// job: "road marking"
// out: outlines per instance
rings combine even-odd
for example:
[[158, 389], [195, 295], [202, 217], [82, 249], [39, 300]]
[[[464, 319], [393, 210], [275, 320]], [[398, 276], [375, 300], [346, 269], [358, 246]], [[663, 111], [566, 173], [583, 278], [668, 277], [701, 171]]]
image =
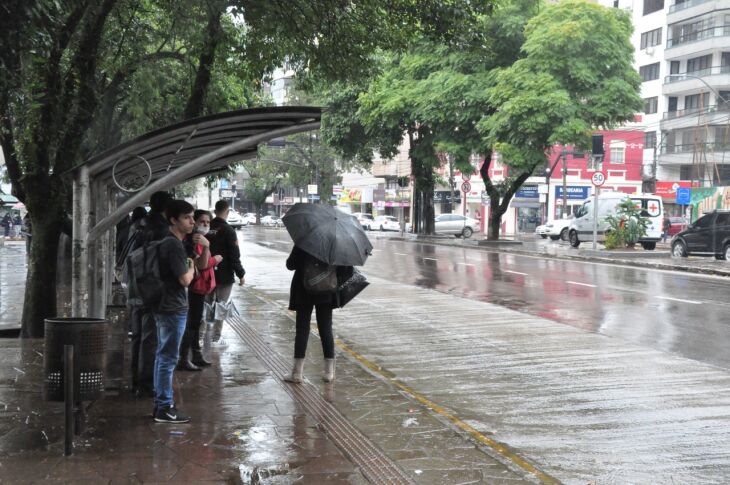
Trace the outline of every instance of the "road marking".
[[596, 285], [583, 283], [579, 282], [571, 281], [566, 281], [567, 284], [570, 284], [582, 286], [594, 288], [596, 288]]
[[406, 256], [408, 255], [404, 253], [400, 253], [397, 252], [393, 253], [393, 254], [401, 256]]
[[469, 263], [458, 262], [457, 265], [461, 265], [473, 267], [476, 265]]
[[688, 300], [676, 298], [664, 296], [657, 296], [657, 298], [667, 300], [685, 303], [698, 305], [703, 303], [699, 301], [689, 300]]
[[513, 464], [536, 477], [542, 484], [560, 484], [559, 480], [542, 471], [519, 455], [508, 446], [484, 435], [452, 413], [400, 381], [390, 372], [355, 351], [341, 340], [335, 339], [336, 345], [370, 371], [379, 376], [437, 414], [443, 417], [465, 432], [475, 440], [489, 448]]
[[282, 244], [287, 244], [291, 243], [291, 241], [281, 240], [275, 240], [274, 242]]
[[372, 252], [382, 252], [382, 250], [378, 249], [372, 249]]
[[422, 259], [425, 260], [434, 261], [438, 261], [438, 259], [432, 258], [423, 257]]
[[528, 274], [526, 273], [509, 270], [504, 270], [505, 273], [510, 273], [519, 275], [523, 276], [527, 276]]

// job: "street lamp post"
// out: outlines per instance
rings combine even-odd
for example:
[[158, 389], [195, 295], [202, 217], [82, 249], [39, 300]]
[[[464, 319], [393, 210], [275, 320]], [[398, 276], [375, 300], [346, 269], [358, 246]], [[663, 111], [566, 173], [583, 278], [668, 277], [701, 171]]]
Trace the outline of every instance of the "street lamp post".
[[236, 181], [232, 181], [231, 184], [232, 190], [232, 194], [231, 209], [234, 210], [235, 210], [235, 201], [237, 193], [236, 190], [236, 186], [237, 182]]

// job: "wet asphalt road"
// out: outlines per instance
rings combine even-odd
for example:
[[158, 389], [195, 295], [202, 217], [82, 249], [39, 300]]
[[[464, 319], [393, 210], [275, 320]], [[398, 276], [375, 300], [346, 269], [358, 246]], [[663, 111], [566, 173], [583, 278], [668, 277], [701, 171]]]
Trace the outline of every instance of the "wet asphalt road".
[[[392, 240], [392, 234], [370, 233], [375, 250], [363, 271], [367, 274], [503, 306], [623, 340], [725, 368], [730, 368], [730, 319], [730, 279], [718, 277], [578, 261], [569, 261]], [[292, 245], [285, 230], [243, 228], [242, 235], [247, 241], [263, 243], [275, 249], [288, 251]]]

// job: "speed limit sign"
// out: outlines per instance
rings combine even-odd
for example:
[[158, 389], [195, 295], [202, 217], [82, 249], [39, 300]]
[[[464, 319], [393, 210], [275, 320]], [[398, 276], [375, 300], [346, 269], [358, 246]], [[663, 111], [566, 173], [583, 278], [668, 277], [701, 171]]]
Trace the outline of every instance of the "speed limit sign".
[[605, 182], [605, 178], [606, 180], [605, 174], [602, 172], [595, 172], [592, 176], [592, 184], [597, 187], [601, 187]]
[[471, 185], [469, 181], [464, 181], [461, 186], [462, 191], [466, 193], [471, 191]]

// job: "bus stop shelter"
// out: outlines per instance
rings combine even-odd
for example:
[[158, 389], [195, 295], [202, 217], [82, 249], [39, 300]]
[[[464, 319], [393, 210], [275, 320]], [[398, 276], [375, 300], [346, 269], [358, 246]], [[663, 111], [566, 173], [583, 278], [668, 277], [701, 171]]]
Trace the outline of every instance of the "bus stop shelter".
[[316, 107], [272, 107], [233, 111], [192, 119], [153, 131], [99, 154], [73, 169], [72, 312], [73, 317], [104, 317], [106, 307], [111, 298], [115, 258], [115, 235], [113, 229], [133, 208], [144, 204], [154, 192], [168, 189], [189, 180], [221, 172], [234, 162], [255, 158], [258, 145], [273, 139], [320, 128], [321, 109]]

